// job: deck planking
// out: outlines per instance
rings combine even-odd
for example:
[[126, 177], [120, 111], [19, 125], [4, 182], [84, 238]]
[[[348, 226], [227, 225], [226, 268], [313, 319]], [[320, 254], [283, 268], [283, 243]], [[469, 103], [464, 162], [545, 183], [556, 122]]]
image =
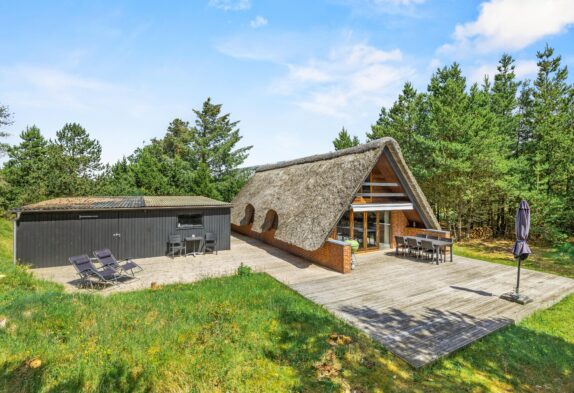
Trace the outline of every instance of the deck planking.
[[[502, 293], [512, 290], [516, 279], [516, 268], [455, 256], [453, 262], [435, 264], [377, 252], [358, 255], [358, 267], [350, 274], [343, 275], [316, 265], [253, 239], [234, 234], [230, 250], [203, 256], [171, 259], [166, 257], [148, 258], [137, 261], [145, 268], [138, 280], [105, 290], [101, 294], [149, 288], [152, 281], [159, 284], [186, 283], [205, 278], [233, 274], [242, 262], [257, 271], [266, 273], [360, 329], [414, 367], [424, 366], [499, 329], [522, 319], [536, 310], [550, 306], [574, 291], [574, 280], [549, 274], [523, 269], [521, 281], [522, 292], [534, 298], [534, 302], [524, 306], [508, 302], [499, 298]], [[75, 276], [72, 266], [33, 270], [36, 275], [60, 282], [70, 291], [78, 291], [74, 285]]]

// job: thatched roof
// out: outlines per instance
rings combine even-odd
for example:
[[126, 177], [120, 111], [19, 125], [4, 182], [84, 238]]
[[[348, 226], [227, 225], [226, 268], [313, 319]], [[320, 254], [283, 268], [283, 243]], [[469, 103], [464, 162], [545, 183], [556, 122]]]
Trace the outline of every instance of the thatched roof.
[[341, 216], [349, 207], [355, 194], [378, 161], [385, 149], [389, 151], [411, 194], [420, 208], [419, 212], [429, 227], [440, 229], [431, 209], [406, 164], [396, 141], [391, 138], [383, 138], [359, 146], [334, 152], [258, 167], [255, 173], [234, 199], [230, 222], [236, 225], [245, 224], [246, 211], [251, 204], [254, 209], [253, 230], [260, 232], [268, 225], [265, 221], [268, 212], [273, 209], [278, 215], [278, 224], [274, 238], [307, 250], [315, 250], [322, 246]]

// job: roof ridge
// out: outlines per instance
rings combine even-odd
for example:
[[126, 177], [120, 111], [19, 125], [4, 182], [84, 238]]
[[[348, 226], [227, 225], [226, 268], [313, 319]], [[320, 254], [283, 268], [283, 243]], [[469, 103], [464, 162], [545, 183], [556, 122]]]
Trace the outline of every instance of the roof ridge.
[[384, 137], [372, 141], [349, 148], [344, 149], [321, 154], [313, 155], [296, 159], [276, 162], [277, 163], [265, 164], [257, 167], [255, 172], [260, 172], [292, 166], [315, 162], [324, 160], [328, 160], [346, 155], [363, 153], [369, 150], [377, 149], [381, 148], [390, 143], [398, 145], [394, 139], [390, 137]]

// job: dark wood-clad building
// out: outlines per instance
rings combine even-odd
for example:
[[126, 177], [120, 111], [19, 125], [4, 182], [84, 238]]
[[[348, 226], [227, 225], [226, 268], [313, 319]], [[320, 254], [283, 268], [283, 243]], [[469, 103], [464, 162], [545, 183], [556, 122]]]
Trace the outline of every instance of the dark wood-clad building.
[[167, 255], [169, 235], [178, 234], [183, 237], [202, 236], [207, 232], [216, 233], [218, 240], [218, 250], [226, 250], [230, 249], [230, 212], [231, 204], [199, 196], [153, 196], [147, 197], [130, 196], [126, 197], [81, 197], [53, 199], [15, 209], [14, 244], [16, 262], [37, 267], [45, 267], [67, 265], [69, 256], [84, 254], [91, 254], [94, 250], [108, 248], [119, 258], [141, 258]]

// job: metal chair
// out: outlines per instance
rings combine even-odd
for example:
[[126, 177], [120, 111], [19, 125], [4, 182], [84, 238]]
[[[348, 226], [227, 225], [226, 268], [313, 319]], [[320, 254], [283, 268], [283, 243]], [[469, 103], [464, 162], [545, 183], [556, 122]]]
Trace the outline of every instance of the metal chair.
[[110, 267], [104, 267], [100, 269], [96, 268], [89, 257], [86, 255], [81, 255], [77, 256], [73, 256], [69, 258], [69, 262], [73, 265], [80, 278], [80, 282], [86, 287], [88, 284], [93, 290], [93, 282], [92, 278], [96, 279], [98, 283], [101, 283], [117, 285], [120, 274], [114, 269]]
[[124, 273], [130, 272], [132, 277], [135, 277], [135, 272], [139, 272], [144, 271], [142, 267], [133, 261], [128, 259], [124, 260], [121, 265], [109, 249], [101, 249], [103, 250], [94, 251], [93, 253], [94, 255], [103, 267], [110, 267], [123, 274]]
[[415, 257], [417, 257], [418, 259], [420, 252], [421, 248], [418, 243], [417, 239], [413, 238], [407, 238], [406, 240], [408, 248], [409, 255], [412, 255], [414, 251]]
[[178, 251], [180, 256], [182, 255], [182, 251], [185, 255], [186, 253], [186, 245], [184, 241], [182, 240], [182, 236], [180, 235], [170, 235], [169, 238], [168, 247], [169, 245], [169, 250], [168, 255], [171, 255], [173, 259]]
[[431, 261], [434, 261], [435, 257], [435, 253], [436, 254], [436, 258], [437, 266], [439, 263], [439, 251], [435, 246], [431, 240], [422, 240], [421, 243], [420, 248], [421, 246], [421, 252], [427, 256], [428, 257], [430, 253]]
[[404, 255], [407, 253], [408, 249], [408, 247], [403, 236], [395, 236], [396, 247], [395, 251], [395, 255], [398, 256], [402, 248], [402, 255]]
[[217, 235], [214, 233], [207, 232], [206, 234], [205, 232], [205, 240], [203, 248], [203, 252], [204, 252], [209, 249], [217, 255], [218, 248]]

